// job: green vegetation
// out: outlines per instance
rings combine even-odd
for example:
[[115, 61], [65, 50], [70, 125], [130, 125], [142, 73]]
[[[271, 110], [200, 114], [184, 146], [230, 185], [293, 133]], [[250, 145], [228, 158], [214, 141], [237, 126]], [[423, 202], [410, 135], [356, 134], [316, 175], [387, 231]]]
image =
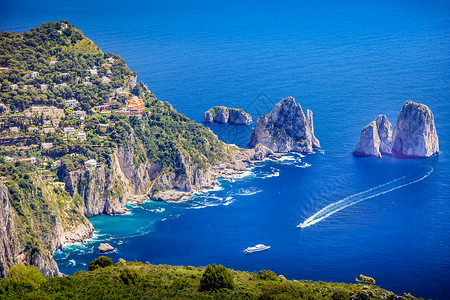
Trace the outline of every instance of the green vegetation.
[[[24, 151], [17, 152], [17, 144], [25, 148], [44, 143], [53, 143], [46, 149], [36, 149], [34, 155], [39, 158], [45, 156], [57, 161], [64, 156], [66, 162], [75, 154], [93, 159], [111, 169], [111, 156], [118, 145], [134, 151], [133, 161], [136, 167], [144, 163], [157, 163], [169, 171], [183, 172], [180, 162], [180, 156], [204, 169], [209, 164], [222, 159], [226, 156], [225, 146], [207, 129], [175, 111], [170, 104], [158, 100], [143, 83], [135, 84], [136, 74], [129, 69], [122, 58], [111, 53], [105, 54], [78, 30], [66, 21], [46, 23], [23, 34], [0, 31], [0, 99], [2, 104], [0, 114], [0, 146], [15, 145], [11, 147], [1, 147], [0, 155], [20, 155], [25, 157], [29, 154]], [[126, 101], [135, 96], [142, 100], [145, 106], [143, 112], [138, 115], [124, 113]], [[41, 106], [64, 109], [63, 115], [31, 113], [31, 106]], [[109, 108], [100, 113], [92, 107], [106, 104]], [[73, 107], [66, 106], [67, 101], [77, 100]], [[74, 129], [74, 134], [63, 133], [69, 127]], [[85, 132], [86, 140], [79, 138], [76, 134]], [[75, 111], [85, 113], [84, 121]], [[74, 169], [82, 166], [72, 162]]]
[[112, 259], [105, 256], [101, 256], [89, 263], [88, 267], [89, 271], [91, 271], [101, 268], [114, 265]]
[[[0, 298], [5, 299], [152, 299], [165, 299], [169, 298], [178, 299], [331, 299], [335, 300], [352, 299], [417, 299], [406, 293], [404, 297], [399, 297], [392, 293], [373, 285], [299, 281], [280, 280], [276, 275], [262, 278], [258, 274], [231, 270], [222, 266], [210, 265], [205, 268], [145, 264], [138, 262], [127, 262], [122, 259], [115, 265], [104, 266], [88, 272], [82, 271], [66, 277], [44, 279], [36, 268], [17, 265], [10, 270], [7, 278], [0, 281]], [[274, 274], [271, 270], [264, 273]], [[203, 286], [207, 282], [208, 287]]]
[[225, 289], [234, 289], [234, 284], [232, 276], [228, 269], [221, 265], [217, 265], [213, 264], [214, 265], [208, 265], [205, 270], [201, 278], [200, 283], [200, 291], [207, 291]]

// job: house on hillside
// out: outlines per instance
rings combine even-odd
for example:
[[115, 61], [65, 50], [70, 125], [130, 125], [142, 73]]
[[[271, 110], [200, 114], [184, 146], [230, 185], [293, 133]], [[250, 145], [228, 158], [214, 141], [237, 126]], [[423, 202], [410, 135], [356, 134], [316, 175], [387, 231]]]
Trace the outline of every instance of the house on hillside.
[[55, 133], [55, 128], [53, 127], [45, 127], [42, 129], [42, 133], [45, 134], [51, 133]]
[[93, 109], [95, 112], [104, 112], [111, 111], [112, 107], [111, 109], [111, 104], [109, 103], [105, 103], [105, 104], [94, 106]]
[[26, 75], [25, 76], [26, 79], [34, 79], [39, 76], [39, 72], [35, 71], [31, 73]]
[[71, 127], [67, 127], [63, 128], [63, 131], [65, 135], [74, 135], [76, 131], [75, 128]]
[[98, 70], [96, 69], [90, 69], [89, 71], [91, 75], [98, 75]]
[[90, 168], [94, 168], [94, 170], [97, 166], [97, 163], [95, 159], [90, 159], [84, 162], [85, 166], [85, 167]]
[[41, 149], [49, 149], [53, 148], [54, 144], [53, 146], [53, 143], [42, 143], [41, 145]]
[[78, 103], [78, 101], [74, 99], [70, 100], [66, 100], [65, 102], [65, 106], [70, 107], [75, 107]]
[[78, 110], [79, 111], [74, 111], [73, 114], [75, 118], [84, 118], [86, 115], [86, 111]]
[[126, 101], [126, 108], [128, 113], [143, 113], [144, 108], [144, 104], [143, 100], [136, 97]]
[[12, 127], [9, 128], [9, 129], [11, 133], [18, 133], [19, 132], [19, 128], [16, 126]]
[[79, 132], [76, 137], [79, 141], [86, 141], [87, 139], [86, 133], [84, 132]]

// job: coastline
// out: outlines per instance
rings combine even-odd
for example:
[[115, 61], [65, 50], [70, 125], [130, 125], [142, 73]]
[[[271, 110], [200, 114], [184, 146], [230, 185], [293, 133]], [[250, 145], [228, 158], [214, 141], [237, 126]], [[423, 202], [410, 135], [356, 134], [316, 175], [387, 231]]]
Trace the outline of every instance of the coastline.
[[[229, 161], [212, 166], [203, 176], [207, 179], [204, 181], [211, 184], [201, 186], [201, 189], [193, 189], [189, 191], [184, 191], [173, 189], [157, 193], [154, 198], [147, 195], [130, 195], [125, 201], [124, 209], [115, 214], [120, 215], [126, 214], [128, 210], [125, 205], [131, 203], [142, 204], [149, 200], [173, 203], [188, 201], [192, 196], [204, 193], [219, 188], [221, 184], [219, 179], [225, 179], [242, 178], [247, 175], [243, 175], [252, 168], [250, 164], [254, 162], [260, 162], [268, 159], [277, 160], [287, 153], [275, 153], [263, 145], [257, 145], [255, 148], [249, 149], [240, 148], [234, 145], [227, 145], [231, 148], [234, 148]], [[88, 224], [81, 223], [75, 230], [67, 231], [64, 234], [63, 243], [56, 249], [64, 249], [64, 247], [77, 243], [84, 243], [93, 238], [95, 229], [88, 219]]]

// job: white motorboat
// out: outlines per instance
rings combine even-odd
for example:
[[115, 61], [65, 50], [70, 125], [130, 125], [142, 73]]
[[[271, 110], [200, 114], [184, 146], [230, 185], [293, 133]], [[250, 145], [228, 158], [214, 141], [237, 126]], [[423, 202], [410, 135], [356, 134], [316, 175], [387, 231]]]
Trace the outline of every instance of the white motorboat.
[[272, 246], [267, 246], [263, 244], [258, 244], [252, 247], [249, 247], [244, 250], [244, 252], [248, 254], [249, 253], [250, 253], [266, 250], [270, 248]]

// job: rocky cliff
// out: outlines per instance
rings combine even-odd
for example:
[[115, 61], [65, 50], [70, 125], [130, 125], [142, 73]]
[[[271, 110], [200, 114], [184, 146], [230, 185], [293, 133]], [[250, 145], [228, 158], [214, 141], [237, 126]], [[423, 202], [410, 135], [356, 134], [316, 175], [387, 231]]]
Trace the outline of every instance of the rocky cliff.
[[362, 130], [360, 139], [357, 143], [353, 153], [358, 156], [366, 156], [381, 157], [381, 154], [393, 155], [399, 157], [429, 157], [439, 152], [439, 147], [438, 138], [435, 126], [433, 113], [426, 105], [413, 102], [414, 101], [406, 101], [398, 117], [393, 135], [392, 132], [392, 126], [385, 115], [379, 116]]
[[353, 152], [356, 156], [366, 156], [381, 157], [381, 154], [391, 154], [392, 142], [392, 126], [385, 115], [380, 115], [373, 121], [368, 125], [362, 129], [360, 139], [357, 143]]
[[294, 97], [287, 97], [277, 103], [270, 113], [263, 116], [258, 120], [255, 127], [250, 134], [249, 146], [253, 147], [259, 143], [267, 147], [273, 151], [283, 153], [291, 152], [312, 153], [314, 148], [320, 148], [320, 143], [314, 134], [313, 119], [313, 114], [309, 109], [305, 115], [300, 105], [296, 103]]
[[431, 111], [426, 105], [413, 102], [414, 101], [406, 101], [398, 117], [393, 136], [393, 144], [392, 151], [395, 156], [404, 157], [429, 157], [439, 152], [439, 146], [438, 137], [435, 125], [433, 113]]
[[242, 149], [235, 146], [230, 146], [230, 154], [229, 159], [210, 166], [206, 169], [202, 169], [186, 158], [182, 155], [178, 156], [182, 167], [182, 171], [178, 173], [172, 172], [164, 173], [156, 179], [153, 193], [150, 198], [162, 201], [179, 201], [186, 197], [190, 197], [196, 192], [211, 188], [218, 184], [218, 178], [226, 178], [230, 176], [241, 174], [248, 169], [250, 163], [254, 161], [258, 161], [268, 157], [274, 159], [279, 158], [279, 155], [275, 154], [272, 150], [258, 143], [253, 149]]
[[30, 241], [23, 232], [23, 227], [27, 226], [26, 231], [32, 231], [36, 230], [36, 226], [40, 226], [43, 224], [36, 224], [31, 220], [30, 224], [24, 224], [23, 216], [24, 212], [20, 209], [20, 214], [17, 213], [15, 208], [11, 206], [8, 189], [3, 183], [0, 183], [0, 203], [1, 207], [0, 212], [0, 278], [5, 276], [10, 267], [18, 263], [22, 263], [26, 265], [36, 265], [46, 277], [60, 275], [59, 270], [57, 265], [52, 256], [53, 252], [58, 244], [59, 237], [58, 234], [62, 232], [62, 228], [55, 218], [55, 223], [49, 233], [41, 232], [41, 241], [50, 243], [54, 242], [54, 245], [49, 244], [49, 249], [45, 247], [39, 247], [39, 241], [35, 239]]
[[215, 106], [204, 113], [203, 118], [203, 123], [217, 123], [222, 124], [229, 123], [227, 124], [246, 125], [252, 123], [252, 117], [248, 113], [241, 109], [232, 108], [228, 108], [224, 106]]

